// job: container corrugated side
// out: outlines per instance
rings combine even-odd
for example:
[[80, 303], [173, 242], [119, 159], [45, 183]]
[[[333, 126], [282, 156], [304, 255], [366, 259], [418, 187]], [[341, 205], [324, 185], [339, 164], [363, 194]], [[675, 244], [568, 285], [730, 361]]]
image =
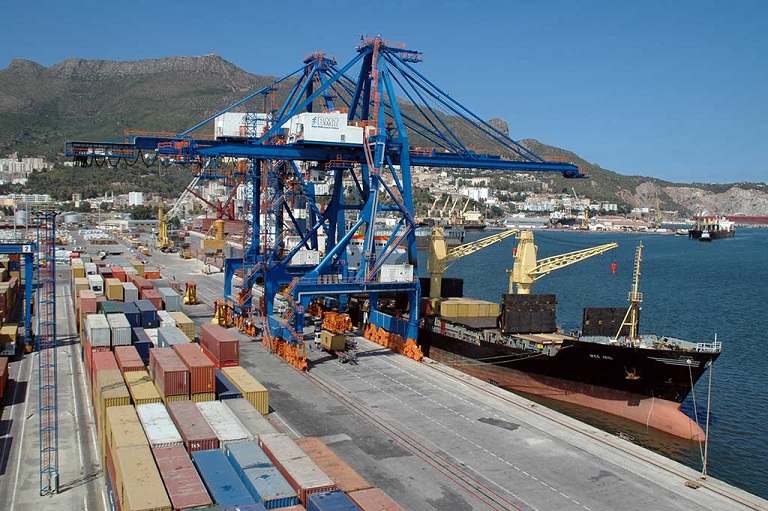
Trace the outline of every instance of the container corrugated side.
[[149, 447], [145, 446], [120, 448], [116, 452], [114, 462], [116, 474], [116, 490], [121, 511], [144, 510], [160, 511], [171, 510], [171, 504]]
[[213, 503], [204, 485], [187, 452], [181, 446], [152, 448], [152, 452], [174, 510], [180, 510], [208, 506]]
[[248, 401], [242, 398], [235, 398], [222, 401], [235, 415], [252, 435], [257, 438], [263, 435], [275, 434], [279, 433], [268, 420], [263, 417]]
[[159, 327], [157, 313], [157, 309], [151, 301], [147, 300], [136, 300], [135, 302], [140, 313], [141, 316], [142, 328], [155, 328]]
[[166, 348], [179, 344], [189, 344], [190, 340], [181, 330], [174, 326], [168, 327], [160, 327], [157, 329], [158, 335], [158, 346]]
[[133, 302], [120, 303], [120, 308], [122, 312], [128, 320], [132, 328], [141, 327], [141, 320], [140, 315], [138, 310]]
[[111, 332], [109, 324], [106, 317], [102, 314], [86, 314], [85, 329], [85, 333], [92, 347], [107, 347], [111, 345]]
[[127, 346], [131, 345], [131, 326], [126, 317], [122, 312], [107, 315], [107, 320], [111, 330], [112, 338], [112, 346]]
[[268, 394], [267, 389], [243, 368], [239, 366], [223, 367], [221, 370], [238, 389], [242, 393], [243, 397], [247, 400], [263, 415], [267, 417], [269, 413]]
[[404, 511], [404, 509], [393, 500], [382, 490], [378, 488], [371, 488], [347, 493], [353, 502], [363, 511]]
[[214, 502], [223, 507], [230, 506], [242, 506], [256, 504], [256, 500], [250, 494], [228, 461], [220, 450], [204, 450], [191, 453], [192, 460]]
[[222, 448], [227, 443], [248, 440], [253, 440], [253, 436], [249, 433], [232, 412], [220, 401], [205, 402], [195, 403], [198, 408], [218, 438]]
[[134, 407], [129, 405], [123, 406], [115, 406], [107, 408], [105, 422], [106, 443], [109, 449], [118, 449], [124, 447], [139, 446], [143, 445], [148, 446], [149, 444]]
[[191, 399], [196, 403], [200, 402], [215, 401], [216, 399], [216, 395], [213, 391], [209, 393], [194, 393], [190, 395]]
[[346, 495], [340, 491], [326, 491], [324, 492], [318, 492], [309, 496], [306, 505], [308, 511], [360, 511], [360, 508]]
[[201, 344], [220, 366], [231, 366], [239, 364], [239, 342], [232, 333], [219, 325], [207, 324], [201, 326], [201, 331], [200, 340]]
[[134, 346], [116, 346], [113, 351], [119, 368], [123, 373], [134, 371], [143, 371], [146, 369], [142, 360], [138, 352]]
[[244, 470], [243, 475], [243, 481], [246, 487], [252, 495], [258, 496], [267, 509], [272, 509], [281, 508], [298, 504], [299, 502], [297, 493], [275, 467], [271, 466], [265, 467], [254, 467]]
[[192, 320], [181, 311], [173, 311], [169, 313], [170, 317], [175, 321], [177, 328], [181, 329], [190, 340], [194, 342], [195, 336], [195, 324], [193, 320]]
[[371, 484], [340, 458], [324, 443], [319, 438], [311, 437], [295, 439], [295, 442], [319, 467], [337, 486], [340, 490], [346, 493], [359, 490], [371, 488]]
[[190, 372], [190, 393], [195, 394], [215, 392], [215, 366], [211, 360], [204, 354], [201, 348], [198, 344], [187, 342], [183, 344], [177, 344], [173, 346], [174, 350]]
[[307, 454], [287, 435], [282, 433], [261, 435], [259, 438], [259, 445], [275, 464], [278, 465], [285, 461], [301, 458], [308, 458]]
[[150, 373], [163, 396], [189, 396], [189, 372], [181, 360], [171, 348], [152, 348], [150, 351]]
[[216, 370], [215, 374], [216, 394], [217, 399], [224, 401], [224, 400], [235, 399], [241, 399], [242, 395], [238, 389], [232, 383], [220, 370]]
[[144, 371], [134, 371], [128, 372], [123, 375], [134, 405], [138, 405], [156, 403], [161, 403], [163, 399], [157, 390], [148, 372]]
[[125, 302], [136, 302], [139, 298], [139, 294], [138, 290], [134, 284], [129, 282], [127, 282], [122, 284], [123, 288], [123, 296]]
[[114, 406], [121, 406], [130, 405], [130, 395], [126, 386], [123, 380], [122, 373], [117, 369], [110, 369], [108, 370], [101, 370], [96, 373], [94, 385], [94, 401], [97, 430], [97, 435], [99, 442], [100, 451], [103, 455], [106, 449], [105, 426], [106, 408]]
[[159, 288], [158, 291], [161, 297], [164, 307], [166, 311], [179, 311], [181, 308], [181, 299], [180, 295], [170, 288]]
[[313, 493], [333, 491], [338, 489], [334, 482], [307, 456], [304, 457], [282, 461], [278, 467], [297, 492], [301, 501], [306, 505], [308, 496]]
[[177, 427], [182, 437], [187, 451], [191, 452], [199, 450], [219, 449], [219, 440], [214, 431], [193, 401], [186, 400], [184, 401], [174, 402], [168, 403], [167, 408], [170, 416]]
[[164, 404], [159, 403], [136, 405], [136, 410], [149, 441], [151, 447], [162, 447], [179, 446], [183, 445], [183, 440], [179, 432], [171, 418]]

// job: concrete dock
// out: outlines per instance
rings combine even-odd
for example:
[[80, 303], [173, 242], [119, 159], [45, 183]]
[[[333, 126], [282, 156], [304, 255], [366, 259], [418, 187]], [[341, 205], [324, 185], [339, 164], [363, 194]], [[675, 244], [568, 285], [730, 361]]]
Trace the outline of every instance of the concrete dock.
[[[450, 368], [427, 360], [419, 364], [357, 336], [358, 364], [343, 364], [325, 352], [310, 350], [311, 370], [303, 374], [272, 354], [259, 342], [241, 336], [241, 364], [270, 390], [271, 421], [293, 437], [318, 436], [372, 484], [383, 489], [406, 510], [613, 510], [717, 510], [768, 509], [768, 502], [710, 477], [703, 481], [697, 471]], [[59, 351], [60, 493], [49, 497], [39, 497], [36, 355], [28, 355], [12, 364], [11, 376], [16, 382], [9, 386], [2, 415], [0, 446], [0, 509], [105, 509], [103, 481], [96, 451], [93, 419], [84, 382], [68, 289], [68, 272], [62, 272], [59, 296], [59, 334], [63, 341]], [[150, 258], [169, 279], [198, 282], [198, 297], [208, 304], [221, 295], [222, 274], [205, 275], [200, 261], [183, 261], [175, 254], [154, 253]], [[186, 311], [200, 323], [209, 321], [213, 313], [208, 305], [199, 305]], [[699, 484], [695, 489], [687, 485], [692, 480]]]

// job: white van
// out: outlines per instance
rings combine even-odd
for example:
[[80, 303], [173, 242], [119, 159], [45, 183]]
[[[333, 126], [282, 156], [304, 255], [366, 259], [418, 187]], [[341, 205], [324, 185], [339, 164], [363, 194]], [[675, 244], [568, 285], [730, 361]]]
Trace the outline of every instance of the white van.
[[104, 282], [102, 276], [98, 275], [88, 275], [87, 277], [90, 289], [97, 295], [104, 295]]

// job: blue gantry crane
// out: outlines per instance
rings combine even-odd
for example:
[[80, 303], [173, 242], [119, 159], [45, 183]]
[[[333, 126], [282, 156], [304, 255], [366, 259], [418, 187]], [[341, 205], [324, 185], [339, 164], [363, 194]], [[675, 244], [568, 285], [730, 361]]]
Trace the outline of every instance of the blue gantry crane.
[[[549, 161], [515, 141], [451, 97], [416, 69], [421, 53], [378, 37], [361, 39], [353, 58], [343, 65], [324, 53], [310, 53], [296, 71], [257, 91], [174, 137], [136, 135], [123, 142], [67, 142], [65, 152], [81, 165], [115, 162], [197, 165], [199, 175], [218, 176], [218, 167], [235, 158], [245, 168], [244, 257], [225, 261], [225, 296], [238, 306], [262, 316], [265, 337], [296, 346], [303, 339], [304, 313], [316, 297], [334, 297], [342, 310], [349, 295], [368, 295], [370, 322], [408, 338], [417, 339], [420, 292], [418, 275], [411, 173], [412, 167], [484, 169], [526, 172], [557, 172], [569, 178], [584, 177], [578, 166], [567, 162]], [[240, 130], [208, 139], [194, 135], [223, 115], [238, 111], [260, 96], [264, 98], [262, 111], [242, 113]], [[376, 310], [379, 296], [396, 293], [407, 296], [407, 313], [400, 319]], [[414, 269], [413, 277], [407, 272], [397, 278], [383, 277], [385, 266], [395, 260], [395, 253]], [[233, 281], [236, 274], [241, 275], [240, 292], [233, 296]], [[392, 227], [382, 236], [379, 223], [386, 218]], [[320, 194], [316, 177], [329, 185]], [[263, 291], [257, 302], [252, 295], [254, 286]], [[282, 297], [286, 306], [275, 309], [276, 297]], [[480, 144], [489, 149], [480, 154], [471, 147]], [[276, 97], [281, 89], [285, 100], [278, 107]], [[351, 264], [350, 253], [357, 251], [359, 262]]]

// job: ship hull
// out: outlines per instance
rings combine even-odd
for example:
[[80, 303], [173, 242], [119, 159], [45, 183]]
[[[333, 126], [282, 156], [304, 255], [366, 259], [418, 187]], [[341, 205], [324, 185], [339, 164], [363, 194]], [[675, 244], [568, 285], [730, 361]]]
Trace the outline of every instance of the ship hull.
[[709, 240], [718, 239], [722, 239], [733, 238], [735, 234], [735, 230], [714, 230], [704, 231], [697, 229], [689, 229], [688, 234], [689, 238], [698, 240], [702, 238], [702, 232], [709, 232]]
[[669, 350], [654, 350], [605, 345], [575, 341], [565, 343], [554, 357], [512, 349], [506, 346], [486, 343], [476, 344], [459, 340], [422, 328], [419, 338], [426, 355], [505, 389], [544, 397], [593, 409], [628, 419], [682, 438], [693, 440], [704, 440], [702, 428], [679, 410], [680, 404], [690, 391], [690, 381], [696, 382], [707, 367], [711, 354], [688, 353], [683, 356]]

